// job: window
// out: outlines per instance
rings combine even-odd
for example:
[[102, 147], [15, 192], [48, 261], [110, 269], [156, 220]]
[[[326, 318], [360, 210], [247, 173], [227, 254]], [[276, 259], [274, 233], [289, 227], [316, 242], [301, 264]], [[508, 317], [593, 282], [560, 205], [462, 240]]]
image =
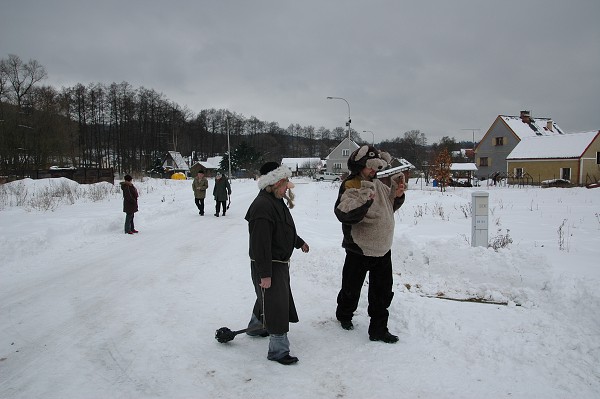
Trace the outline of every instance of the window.
[[571, 168], [561, 168], [561, 170], [560, 174], [562, 179], [571, 181]]
[[488, 166], [488, 157], [480, 157], [479, 160], [479, 166]]
[[350, 150], [348, 149], [342, 149], [342, 156], [349, 156], [350, 154]]
[[495, 145], [498, 146], [503, 146], [504, 144], [504, 142], [503, 137], [496, 137], [495, 140]]
[[600, 165], [600, 152], [597, 152], [596, 155], [596, 164], [599, 165]]
[[515, 168], [514, 171], [515, 178], [522, 178], [524, 174], [523, 168]]
[[334, 171], [339, 170], [343, 169], [342, 168], [342, 163], [334, 163], [333, 165], [333, 169]]

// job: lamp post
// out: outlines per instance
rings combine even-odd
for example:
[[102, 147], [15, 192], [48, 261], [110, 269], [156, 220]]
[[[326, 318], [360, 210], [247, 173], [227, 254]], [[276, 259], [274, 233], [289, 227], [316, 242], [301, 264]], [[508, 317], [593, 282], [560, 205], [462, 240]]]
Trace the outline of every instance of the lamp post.
[[369, 130], [363, 130], [364, 133], [371, 133], [372, 135], [372, 144], [374, 147], [374, 132]]
[[343, 98], [339, 97], [334, 97], [328, 96], [327, 99], [337, 99], [345, 101], [348, 107], [348, 112], [349, 116], [348, 117], [348, 121], [346, 124], [348, 127], [348, 138], [350, 141], [351, 137], [351, 127], [350, 106], [347, 100]]
[[229, 126], [229, 115], [226, 115], [226, 130], [227, 136], [228, 156], [228, 178], [231, 182], [232, 177], [231, 174], [231, 152], [230, 145]]

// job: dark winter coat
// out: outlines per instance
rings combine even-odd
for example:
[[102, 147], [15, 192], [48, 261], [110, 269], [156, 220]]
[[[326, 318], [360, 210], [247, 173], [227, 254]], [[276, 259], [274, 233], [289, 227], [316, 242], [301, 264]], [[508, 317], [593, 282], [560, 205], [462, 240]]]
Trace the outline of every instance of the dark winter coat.
[[228, 200], [228, 195], [231, 195], [231, 188], [229, 182], [227, 178], [223, 176], [219, 179], [215, 179], [215, 182], [213, 192], [214, 197], [215, 201], [219, 201], [223, 202]]
[[209, 186], [208, 181], [206, 177], [202, 177], [201, 179], [197, 179], [199, 178], [197, 177], [193, 179], [193, 181], [192, 186], [195, 198], [202, 199], [204, 199], [206, 195], [206, 190], [207, 190]]
[[[377, 179], [371, 181], [363, 180], [358, 176], [350, 176], [341, 184], [334, 210], [336, 216], [342, 224], [343, 239], [342, 246], [347, 250], [358, 254], [375, 257], [382, 257], [391, 249], [395, 224], [394, 213], [404, 202], [406, 196], [395, 197], [397, 183], [394, 176], [392, 176], [392, 187], [387, 186]], [[371, 194], [375, 194], [374, 199], [370, 199]]]
[[137, 190], [133, 184], [127, 181], [124, 181], [120, 183], [123, 194], [123, 212], [128, 213], [134, 213], [138, 211], [138, 194]]
[[252, 273], [257, 296], [261, 289], [256, 288], [261, 278], [272, 277], [271, 287], [265, 290], [265, 315], [268, 331], [273, 334], [281, 334], [289, 331], [289, 322], [297, 322], [298, 318], [289, 282], [289, 261], [294, 249], [300, 249], [304, 244], [304, 240], [297, 235], [295, 225], [290, 212], [282, 199], [278, 199], [271, 193], [261, 190], [249, 208], [245, 217], [248, 222], [249, 234], [249, 254], [252, 261]]
[[256, 261], [260, 277], [271, 277], [272, 260], [288, 262], [295, 248], [299, 250], [305, 242], [297, 235], [295, 225], [290, 212], [282, 199], [278, 199], [271, 193], [261, 190], [249, 208], [245, 217], [248, 223], [250, 237], [249, 250], [250, 258]]

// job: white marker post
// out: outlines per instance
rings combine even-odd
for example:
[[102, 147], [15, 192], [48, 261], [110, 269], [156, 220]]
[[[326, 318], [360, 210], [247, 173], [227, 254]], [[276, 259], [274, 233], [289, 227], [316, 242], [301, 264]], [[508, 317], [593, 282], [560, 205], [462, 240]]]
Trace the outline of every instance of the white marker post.
[[488, 247], [488, 212], [489, 192], [477, 191], [472, 193], [472, 247], [481, 246]]

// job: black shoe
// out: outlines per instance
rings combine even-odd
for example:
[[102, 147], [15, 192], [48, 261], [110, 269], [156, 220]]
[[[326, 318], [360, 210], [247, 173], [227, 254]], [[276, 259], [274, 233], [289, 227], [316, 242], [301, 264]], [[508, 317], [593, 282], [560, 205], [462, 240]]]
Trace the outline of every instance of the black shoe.
[[219, 214], [217, 213], [215, 213], [214, 216], [219, 217]]
[[369, 337], [371, 341], [381, 341], [387, 343], [395, 343], [399, 340], [398, 336], [392, 334], [388, 332], [384, 333], [386, 334], [380, 335], [375, 335], [377, 336], [372, 335]]
[[343, 329], [348, 330], [353, 330], [354, 328], [353, 324], [351, 320], [340, 320], [340, 324]]
[[225, 216], [227, 214], [223, 213], [222, 216]]
[[281, 364], [286, 365], [290, 365], [298, 362], [299, 359], [297, 357], [291, 356], [288, 354], [279, 359], [271, 359]]

